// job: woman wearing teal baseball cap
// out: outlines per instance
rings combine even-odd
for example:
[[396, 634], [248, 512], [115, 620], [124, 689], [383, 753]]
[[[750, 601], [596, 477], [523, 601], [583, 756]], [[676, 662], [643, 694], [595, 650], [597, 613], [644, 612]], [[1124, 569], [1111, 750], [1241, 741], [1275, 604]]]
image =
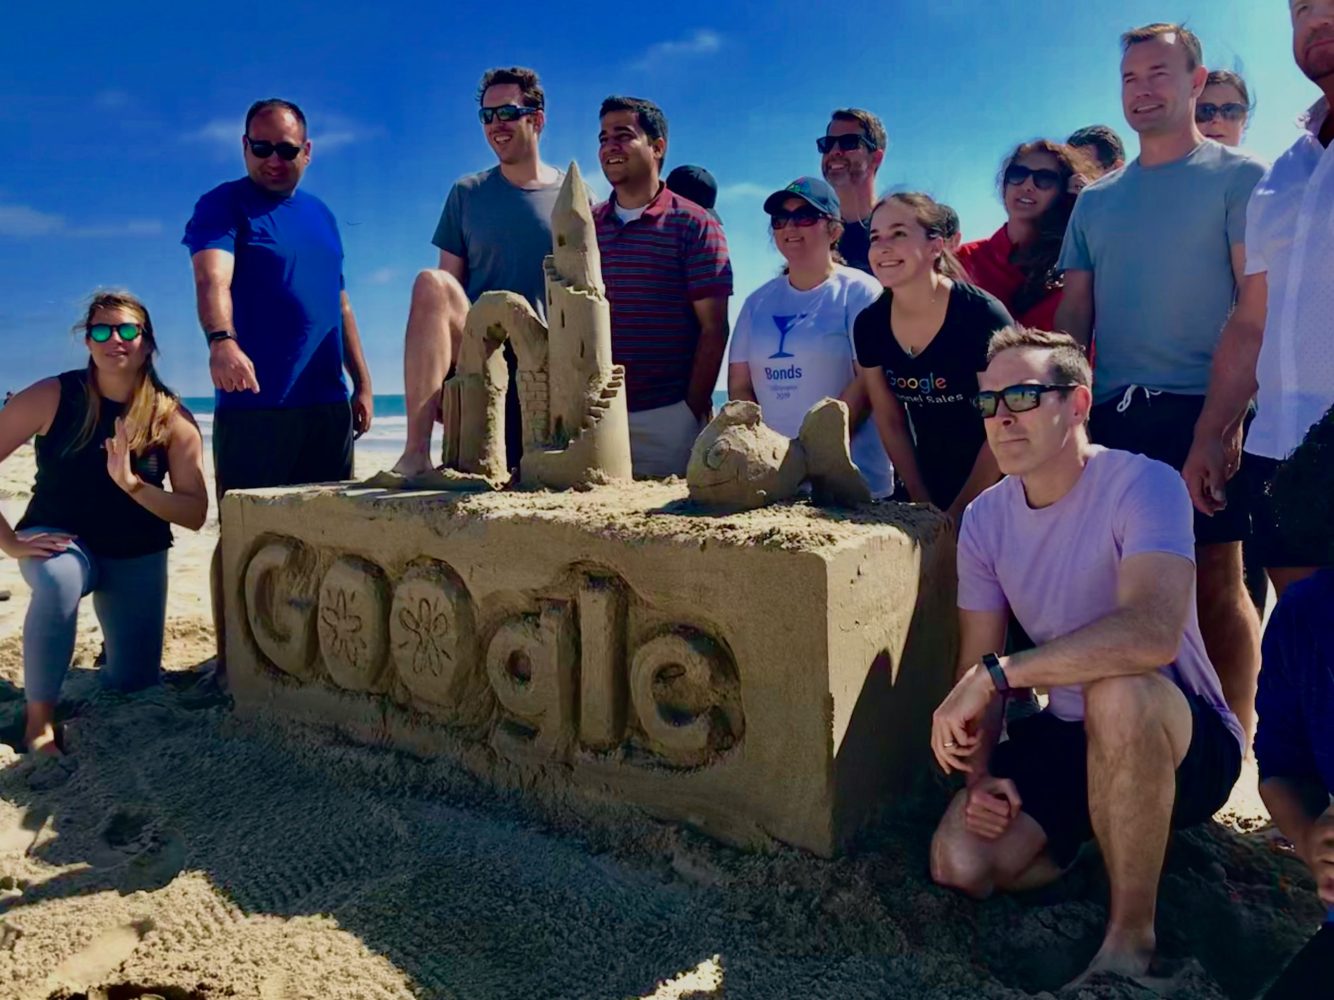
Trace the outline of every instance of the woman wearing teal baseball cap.
[[841, 398], [850, 409], [852, 457], [874, 497], [888, 497], [893, 491], [893, 470], [870, 422], [864, 419], [869, 409], [853, 353], [852, 334], [854, 318], [881, 295], [881, 287], [870, 275], [842, 264], [834, 248], [843, 230], [836, 193], [824, 179], [803, 176], [770, 196], [764, 204], [775, 245], [787, 264], [783, 272], [746, 298], [733, 331], [729, 350], [728, 387], [730, 399], [759, 402], [765, 424], [794, 439], [808, 410], [825, 397]]

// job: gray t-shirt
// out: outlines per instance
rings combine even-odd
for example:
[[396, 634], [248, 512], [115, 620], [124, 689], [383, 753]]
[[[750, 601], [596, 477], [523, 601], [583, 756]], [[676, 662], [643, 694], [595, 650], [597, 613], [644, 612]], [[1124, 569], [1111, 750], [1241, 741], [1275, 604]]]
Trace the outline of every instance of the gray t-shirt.
[[451, 188], [431, 242], [440, 249], [467, 260], [466, 291], [471, 302], [487, 291], [514, 291], [524, 296], [545, 320], [544, 257], [552, 252], [551, 217], [565, 173], [559, 170], [555, 183], [536, 189], [520, 189], [505, 179], [498, 166], [460, 179]]
[[1093, 272], [1096, 358], [1094, 397], [1099, 404], [1120, 394], [1130, 385], [1188, 395], [1206, 394], [1210, 367], [1222, 328], [1233, 306], [1236, 290], [1230, 248], [1244, 244], [1246, 208], [1252, 190], [1266, 169], [1255, 157], [1207, 140], [1184, 158], [1165, 165], [1143, 168], [1138, 159], [1084, 189], [1078, 199], [1066, 233], [1059, 267]]

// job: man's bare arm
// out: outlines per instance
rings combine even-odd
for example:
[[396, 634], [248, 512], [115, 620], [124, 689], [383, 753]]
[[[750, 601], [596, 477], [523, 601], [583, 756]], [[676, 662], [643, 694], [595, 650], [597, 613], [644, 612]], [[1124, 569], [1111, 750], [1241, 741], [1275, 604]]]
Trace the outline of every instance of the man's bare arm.
[[1092, 335], [1095, 311], [1093, 292], [1093, 272], [1086, 270], [1066, 270], [1064, 277], [1064, 288], [1061, 301], [1057, 309], [1054, 324], [1059, 331], [1069, 334], [1087, 351]]
[[1005, 667], [1010, 686], [1026, 688], [1084, 684], [1110, 677], [1147, 673], [1170, 664], [1178, 653], [1194, 594], [1195, 567], [1189, 559], [1174, 554], [1154, 552], [1135, 554], [1121, 561], [1115, 611], [1071, 633], [1007, 658]]
[[756, 401], [750, 367], [747, 362], [729, 363], [728, 370], [728, 394], [729, 400]]
[[712, 393], [717, 380], [725, 353], [729, 330], [726, 295], [694, 300], [692, 304], [700, 326], [686, 401], [698, 419], [705, 420], [711, 410]]
[[[204, 332], [226, 331], [235, 333], [231, 289], [236, 259], [231, 252], [214, 248], [199, 251], [192, 256], [198, 315]], [[215, 387], [224, 391], [238, 392], [247, 390], [258, 393], [260, 389], [253, 363], [232, 337], [215, 341], [209, 348], [209, 365], [211, 378]]]

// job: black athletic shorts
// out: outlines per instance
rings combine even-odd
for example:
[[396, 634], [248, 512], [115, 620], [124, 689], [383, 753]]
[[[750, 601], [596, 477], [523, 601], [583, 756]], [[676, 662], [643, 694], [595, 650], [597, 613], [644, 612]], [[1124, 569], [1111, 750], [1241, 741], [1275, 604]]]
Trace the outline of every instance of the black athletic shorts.
[[[1015, 782], [1023, 810], [1041, 826], [1047, 837], [1047, 851], [1062, 869], [1072, 862], [1081, 845], [1093, 837], [1088, 801], [1087, 742], [1083, 721], [1063, 721], [1047, 710], [1009, 723], [1009, 738], [995, 746], [990, 765], [991, 774]], [[1192, 743], [1176, 772], [1176, 797], [1172, 820], [1173, 828], [1189, 827], [1211, 818], [1226, 802], [1241, 772], [1241, 746], [1220, 715], [1195, 694], [1185, 693], [1192, 712]]]
[[1269, 491], [1280, 470], [1286, 463], [1278, 460], [1244, 453], [1238, 478], [1242, 479], [1249, 496], [1248, 500], [1252, 526], [1251, 545], [1256, 557], [1265, 568], [1310, 566], [1313, 556], [1308, 552], [1303, 552], [1288, 540], [1278, 523], [1275, 507]]
[[299, 485], [352, 479], [353, 469], [353, 426], [349, 402], [301, 407], [217, 412], [214, 419], [213, 444], [217, 495], [219, 500], [228, 490]]
[[[1178, 471], [1182, 471], [1193, 442], [1195, 424], [1203, 408], [1204, 397], [1157, 392], [1149, 393], [1139, 386], [1122, 391], [1113, 399], [1092, 408], [1090, 430], [1093, 441], [1109, 448], [1134, 452], [1165, 463]], [[1196, 544], [1208, 544], [1244, 541], [1249, 536], [1250, 524], [1246, 490], [1237, 476], [1227, 486], [1227, 507], [1210, 517], [1195, 511], [1194, 526]]]

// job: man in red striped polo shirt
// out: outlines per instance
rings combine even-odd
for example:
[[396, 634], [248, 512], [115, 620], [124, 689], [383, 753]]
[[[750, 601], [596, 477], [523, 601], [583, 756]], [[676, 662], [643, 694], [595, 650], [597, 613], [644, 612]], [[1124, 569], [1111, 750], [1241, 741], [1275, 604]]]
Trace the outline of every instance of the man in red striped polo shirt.
[[706, 210], [669, 190], [660, 179], [667, 143], [667, 122], [659, 106], [639, 98], [608, 97], [600, 110], [599, 160], [613, 191], [610, 199], [594, 209], [604, 282], [611, 309], [613, 360], [626, 367], [633, 470], [636, 477], [684, 476], [694, 438], [711, 415], [711, 398], [728, 338], [727, 302], [732, 292], [732, 272], [722, 228]]

